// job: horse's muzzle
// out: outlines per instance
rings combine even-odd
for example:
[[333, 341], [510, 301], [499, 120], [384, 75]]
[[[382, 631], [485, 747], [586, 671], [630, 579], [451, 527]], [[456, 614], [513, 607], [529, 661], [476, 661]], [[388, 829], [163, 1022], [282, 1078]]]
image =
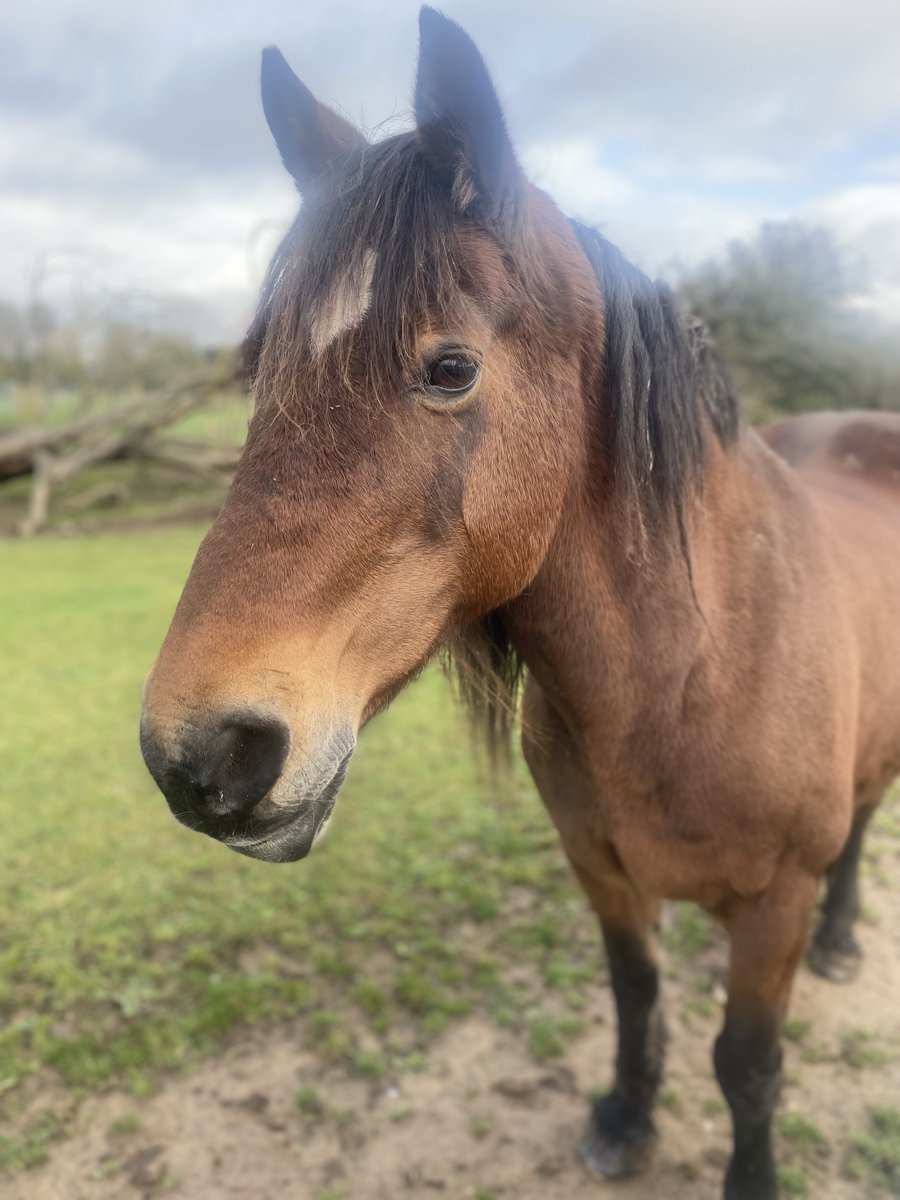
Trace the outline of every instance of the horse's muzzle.
[[141, 724], [141, 747], [145, 762], [177, 819], [190, 828], [215, 838], [242, 854], [269, 862], [295, 861], [306, 856], [327, 825], [356, 742], [349, 725], [334, 726], [319, 745], [296, 767], [291, 761], [289, 728], [278, 718], [249, 713], [230, 714], [212, 724], [180, 730], [176, 750], [165, 748], [146, 717]]

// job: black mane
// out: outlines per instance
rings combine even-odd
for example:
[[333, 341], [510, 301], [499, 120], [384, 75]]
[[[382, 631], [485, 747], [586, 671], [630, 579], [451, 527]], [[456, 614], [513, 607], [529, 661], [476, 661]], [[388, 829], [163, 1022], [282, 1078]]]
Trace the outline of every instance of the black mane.
[[672, 290], [664, 282], [650, 280], [595, 229], [570, 221], [597, 279], [605, 310], [604, 426], [611, 439], [610, 455], [615, 483], [626, 502], [640, 508], [653, 507], [662, 512], [680, 511], [684, 490], [701, 479], [705, 453], [704, 416], [724, 446], [734, 442], [739, 425], [739, 406], [724, 370], [711, 352], [703, 324], [682, 314]]

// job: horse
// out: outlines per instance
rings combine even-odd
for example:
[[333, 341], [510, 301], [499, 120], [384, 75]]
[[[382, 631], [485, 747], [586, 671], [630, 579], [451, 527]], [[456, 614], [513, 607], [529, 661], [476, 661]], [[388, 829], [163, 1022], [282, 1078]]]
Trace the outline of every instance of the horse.
[[702, 327], [596, 231], [568, 218], [522, 175], [488, 71], [475, 45], [457, 25], [426, 6], [421, 12], [414, 129], [374, 142], [313, 97], [274, 47], [262, 54], [261, 101], [278, 150], [303, 199], [299, 214], [275, 253], [244, 348], [256, 409], [226, 503], [203, 541], [144, 692], [140, 740], [147, 765], [180, 822], [266, 863], [296, 861], [307, 855], [327, 825], [361, 728], [442, 649], [449, 649], [476, 717], [497, 749], [505, 743], [520, 698], [523, 755], [602, 931], [619, 1023], [612, 1089], [594, 1105], [578, 1152], [588, 1169], [611, 1179], [641, 1170], [658, 1140], [652, 1116], [667, 1043], [654, 938], [662, 899], [692, 900], [722, 923], [731, 943], [724, 1022], [713, 1051], [714, 1068], [733, 1120], [733, 1146], [723, 1188], [727, 1200], [773, 1200], [778, 1189], [771, 1128], [782, 1075], [780, 1031], [824, 878], [827, 895], [811, 949], [815, 969], [838, 980], [856, 970], [857, 869], [865, 826], [900, 762], [900, 415], [855, 413], [795, 418], [754, 433]]

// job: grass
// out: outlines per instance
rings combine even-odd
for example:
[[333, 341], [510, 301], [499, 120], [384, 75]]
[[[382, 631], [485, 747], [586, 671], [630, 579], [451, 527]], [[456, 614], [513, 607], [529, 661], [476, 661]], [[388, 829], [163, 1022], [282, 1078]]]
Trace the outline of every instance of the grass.
[[[15, 718], [0, 729], [4, 777], [0, 863], [6, 894], [0, 929], [0, 1083], [7, 1112], [15, 1108], [19, 1082], [36, 1071], [53, 1067], [69, 1090], [81, 1093], [115, 1082], [145, 1093], [161, 1069], [183, 1067], [214, 1050], [234, 1028], [302, 1014], [316, 1047], [370, 1079], [421, 1051], [446, 1022], [477, 1007], [503, 1013], [541, 1058], [557, 1053], [578, 1019], [538, 1009], [548, 974], [564, 988], [589, 977], [600, 960], [594, 926], [572, 884], [546, 817], [521, 773], [496, 801], [440, 675], [430, 671], [363, 735], [328, 843], [307, 862], [283, 869], [241, 858], [177, 825], [143, 769], [136, 742], [140, 684], [161, 640], [199, 539], [199, 529], [172, 530], [0, 543], [0, 658], [5, 664], [4, 692], [16, 697]], [[534, 987], [507, 984], [503, 970], [510, 961], [534, 964]], [[380, 1053], [358, 1043], [358, 1022], [377, 1035]], [[515, 900], [512, 918], [501, 907]]]
[[810, 1031], [810, 1022], [805, 1020], [793, 1018], [789, 1018], [784, 1022], [783, 1031], [783, 1036], [791, 1042], [800, 1043], [804, 1040]]
[[802, 1168], [791, 1165], [779, 1167], [778, 1174], [778, 1180], [782, 1196], [791, 1197], [803, 1198], [809, 1196], [809, 1180], [807, 1174]]
[[297, 1108], [305, 1117], [318, 1120], [325, 1116], [326, 1108], [318, 1092], [310, 1086], [304, 1085], [297, 1089], [295, 1096], [295, 1103]]
[[658, 1102], [660, 1106], [679, 1118], [684, 1115], [684, 1101], [680, 1092], [677, 1088], [671, 1087], [663, 1089], [660, 1093]]
[[703, 912], [692, 904], [682, 902], [670, 905], [668, 925], [663, 928], [662, 941], [672, 957], [689, 963], [711, 944], [713, 936], [713, 925], [711, 919]]
[[472, 1136], [478, 1140], [485, 1138], [490, 1132], [492, 1128], [492, 1124], [489, 1118], [485, 1116], [476, 1114], [470, 1118], [469, 1127]]
[[848, 1031], [843, 1035], [841, 1043], [841, 1057], [850, 1067], [859, 1070], [884, 1066], [889, 1060], [890, 1056], [875, 1033], [867, 1029], [859, 1028]]
[[795, 1112], [786, 1112], [777, 1119], [777, 1128], [783, 1143], [790, 1151], [804, 1160], [809, 1160], [824, 1157], [829, 1153], [829, 1143], [827, 1138], [815, 1124], [802, 1114]]
[[140, 1129], [140, 1122], [137, 1116], [133, 1114], [126, 1114], [116, 1120], [109, 1126], [108, 1133], [110, 1137], [124, 1137], [137, 1133]]
[[845, 1172], [850, 1178], [868, 1185], [866, 1194], [870, 1195], [870, 1189], [875, 1188], [878, 1194], [900, 1197], [900, 1109], [891, 1105], [871, 1108], [869, 1115], [869, 1130], [852, 1138], [845, 1166]]
[[27, 1131], [23, 1137], [17, 1138], [0, 1134], [0, 1169], [13, 1170], [26, 1170], [41, 1163], [45, 1158], [49, 1145], [64, 1134], [64, 1125], [55, 1114], [48, 1112], [43, 1114]]

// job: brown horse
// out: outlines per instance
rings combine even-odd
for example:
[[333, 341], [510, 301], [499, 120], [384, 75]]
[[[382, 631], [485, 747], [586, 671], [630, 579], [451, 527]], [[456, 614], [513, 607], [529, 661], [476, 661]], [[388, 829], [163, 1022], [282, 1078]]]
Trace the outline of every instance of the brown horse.
[[424, 8], [413, 131], [374, 144], [314, 99], [274, 49], [263, 55], [262, 103], [283, 160], [303, 195], [303, 210], [275, 256], [246, 346], [257, 406], [229, 498], [202, 546], [146, 688], [141, 740], [148, 765], [180, 821], [270, 863], [297, 860], [309, 851], [329, 817], [359, 730], [442, 647], [449, 646], [490, 727], [501, 735], [524, 666], [523, 751], [573, 867], [602, 925], [620, 1023], [613, 1089], [595, 1106], [580, 1154], [590, 1168], [612, 1177], [638, 1170], [656, 1140], [651, 1113], [661, 1074], [665, 1036], [653, 939], [662, 897], [694, 900], [722, 922], [731, 939], [729, 995], [714, 1066], [734, 1119], [734, 1149], [724, 1189], [730, 1200], [769, 1200], [777, 1191], [770, 1127], [781, 1076], [779, 1032], [823, 876], [829, 881], [813, 962], [824, 974], [842, 978], [855, 967], [856, 872], [864, 826], [900, 761], [900, 417], [848, 415], [786, 421], [760, 437], [741, 422], [735, 400], [697, 325], [681, 317], [669, 289], [644, 277], [597, 233], [565, 219], [549, 198], [522, 178], [485, 65], [459, 27]]

